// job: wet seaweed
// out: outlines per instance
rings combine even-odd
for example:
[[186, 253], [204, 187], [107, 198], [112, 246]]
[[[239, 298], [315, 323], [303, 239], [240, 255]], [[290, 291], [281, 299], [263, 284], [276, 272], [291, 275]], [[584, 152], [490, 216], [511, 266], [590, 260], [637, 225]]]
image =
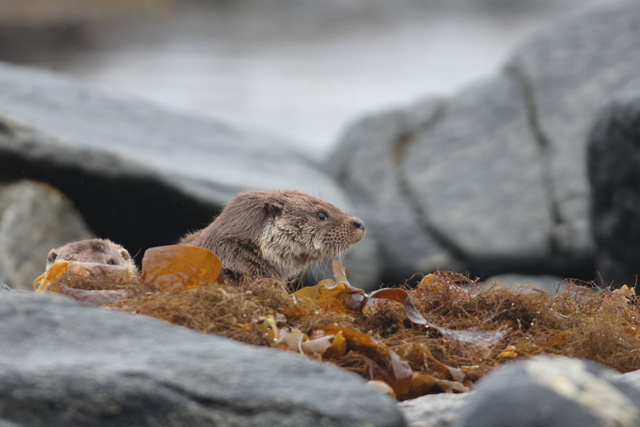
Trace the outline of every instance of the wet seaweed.
[[[209, 334], [214, 334], [251, 344], [296, 351], [354, 372], [369, 380], [381, 380], [392, 386], [399, 399], [411, 398], [422, 393], [463, 391], [496, 366], [510, 360], [546, 353], [593, 360], [622, 372], [640, 369], [640, 305], [633, 289], [595, 289], [569, 282], [562, 292], [552, 296], [527, 286], [514, 289], [497, 285], [482, 290], [479, 282], [453, 272], [441, 271], [425, 276], [416, 287], [399, 289], [392, 299], [368, 299], [360, 296], [367, 294], [348, 285], [346, 270], [333, 280], [322, 281], [315, 290], [294, 293], [280, 282], [264, 279], [232, 286], [217, 282], [187, 290], [160, 288], [143, 280], [144, 274], [119, 284], [107, 283], [108, 279], [83, 278], [75, 283], [73, 277], [64, 278], [64, 286], [86, 289], [127, 289], [127, 297], [107, 307], [149, 316]], [[425, 321], [410, 320], [409, 306], [413, 306]], [[319, 339], [304, 350], [301, 343]], [[353, 304], [354, 294], [364, 303], [359, 306]], [[412, 304], [401, 304], [409, 296]]]

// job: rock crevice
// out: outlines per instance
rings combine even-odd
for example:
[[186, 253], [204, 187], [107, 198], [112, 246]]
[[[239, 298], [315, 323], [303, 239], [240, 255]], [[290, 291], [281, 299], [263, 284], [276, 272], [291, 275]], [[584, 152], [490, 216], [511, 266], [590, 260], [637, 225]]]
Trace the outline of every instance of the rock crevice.
[[540, 124], [538, 111], [538, 107], [536, 103], [535, 94], [531, 83], [524, 72], [515, 64], [511, 64], [505, 68], [505, 74], [513, 79], [522, 89], [522, 96], [526, 111], [531, 133], [538, 146], [540, 155], [539, 159], [542, 167], [542, 176], [543, 184], [547, 198], [547, 205], [549, 208], [549, 216], [552, 224], [548, 239], [550, 257], [561, 256], [561, 247], [559, 231], [563, 226], [564, 221], [560, 211], [558, 197], [555, 190], [551, 168], [551, 144]]
[[447, 114], [447, 105], [445, 101], [441, 101], [434, 109], [429, 116], [423, 118], [421, 122], [413, 126], [408, 126], [403, 114], [399, 113], [400, 131], [393, 142], [393, 153], [394, 175], [398, 193], [415, 215], [417, 224], [440, 245], [446, 254], [444, 258], [451, 258], [469, 265], [473, 262], [456, 243], [454, 239], [448, 236], [431, 222], [425, 207], [421, 205], [418, 198], [413, 192], [404, 171], [405, 156], [408, 148], [417, 142], [418, 134], [427, 133]]

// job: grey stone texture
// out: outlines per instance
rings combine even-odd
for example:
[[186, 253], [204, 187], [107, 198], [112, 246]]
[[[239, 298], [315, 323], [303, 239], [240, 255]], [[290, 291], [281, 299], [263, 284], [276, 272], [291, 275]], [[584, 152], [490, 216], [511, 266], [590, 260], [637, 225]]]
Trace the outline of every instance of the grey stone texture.
[[427, 99], [406, 110], [391, 110], [368, 117], [347, 129], [342, 141], [336, 148], [328, 164], [329, 169], [345, 189], [367, 225], [367, 233], [380, 242], [379, 249], [385, 267], [413, 273], [417, 272], [416, 266], [439, 267], [451, 261], [451, 267], [457, 266], [453, 257], [438, 240], [416, 212], [411, 199], [405, 191], [405, 183], [398, 169], [404, 147], [413, 133], [438, 118], [442, 113], [443, 103], [436, 99]]
[[561, 291], [567, 286], [567, 280], [560, 277], [542, 275], [544, 276], [532, 276], [512, 274], [506, 274], [504, 275], [492, 276], [484, 281], [480, 288], [482, 289], [486, 289], [496, 284], [510, 288], [525, 290], [528, 288], [521, 285], [524, 285], [536, 289], [544, 291], [552, 296]]
[[478, 383], [464, 408], [460, 412], [458, 418], [452, 423], [452, 427], [488, 427], [516, 425], [522, 427], [547, 426], [552, 427], [576, 426], [589, 427], [614, 426], [636, 427], [640, 418], [640, 389], [621, 379], [619, 373], [591, 362], [559, 356], [538, 356], [529, 359], [511, 362], [491, 372]]
[[[216, 120], [172, 111], [129, 95], [109, 93], [50, 72], [0, 63], [0, 178], [27, 178], [47, 182], [64, 192], [75, 204], [96, 234], [122, 244], [133, 254], [141, 256], [146, 248], [175, 243], [186, 233], [204, 227], [236, 193], [248, 189], [294, 188], [321, 197], [354, 214], [358, 214], [334, 179], [313, 162], [280, 142], [277, 138], [241, 131]], [[377, 249], [373, 238], [366, 238], [351, 250], [344, 263], [363, 287], [378, 285]]]
[[593, 248], [589, 216], [590, 191], [586, 167], [586, 140], [595, 113], [606, 104], [615, 91], [637, 77], [640, 66], [640, 3], [626, 0], [596, 5], [544, 28], [516, 49], [501, 71], [447, 99], [432, 100], [370, 116], [350, 126], [328, 163], [328, 168], [343, 186], [378, 240], [384, 257], [383, 278], [393, 284], [401, 282], [418, 271], [426, 273], [437, 268], [452, 268], [483, 277], [505, 273], [542, 274], [593, 279]]
[[0, 185], [0, 281], [7, 283], [14, 289], [33, 290], [33, 281], [45, 271], [47, 254], [52, 249], [73, 241], [86, 239], [94, 237], [81, 216], [74, 207], [72, 202], [57, 190], [46, 184], [24, 180]]
[[399, 407], [403, 412], [409, 427], [449, 427], [457, 418], [459, 414], [473, 393], [469, 392], [460, 394], [446, 393], [427, 395], [399, 403]]
[[593, 233], [596, 244], [595, 262], [599, 280], [602, 284], [617, 287], [627, 284], [632, 287], [637, 284], [640, 273], [640, 81], [636, 81], [617, 94], [613, 101], [601, 110], [589, 136], [588, 147], [588, 164], [589, 178], [593, 194], [591, 208]]
[[33, 294], [15, 294], [0, 298], [0, 421], [27, 426], [254, 426], [404, 426], [405, 422], [397, 406], [390, 398], [371, 388], [355, 374], [290, 353], [262, 347], [257, 347], [171, 325], [149, 318], [86, 306], [63, 297]]
[[586, 167], [586, 141], [595, 115], [602, 106], [606, 105], [616, 91], [638, 76], [640, 65], [640, 4], [636, 1], [614, 1], [604, 3], [540, 31], [538, 35], [518, 49], [507, 66], [520, 76], [535, 125], [532, 130], [547, 154], [548, 171], [556, 213], [554, 237], [559, 249], [583, 254], [590, 250], [592, 245], [589, 221], [589, 186]]
[[629, 372], [622, 374], [621, 375], [620, 380], [631, 384], [638, 388], [640, 388], [640, 370], [636, 370], [634, 371]]
[[527, 132], [527, 118], [518, 85], [506, 76], [500, 76], [494, 80], [483, 82], [462, 92], [448, 103], [442, 117], [428, 129], [418, 133], [406, 149], [402, 169], [411, 197], [415, 200], [424, 220], [437, 230], [448, 247], [455, 248], [455, 253], [465, 259], [476, 258], [499, 259], [520, 258], [535, 262], [547, 253], [546, 237], [550, 224], [547, 207], [544, 202], [543, 172], [534, 140]]

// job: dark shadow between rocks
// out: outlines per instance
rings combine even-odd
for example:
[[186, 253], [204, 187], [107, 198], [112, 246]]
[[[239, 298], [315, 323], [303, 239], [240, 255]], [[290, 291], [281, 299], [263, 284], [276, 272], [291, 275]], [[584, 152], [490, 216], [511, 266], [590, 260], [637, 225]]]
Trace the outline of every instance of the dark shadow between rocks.
[[98, 236], [111, 239], [127, 248], [140, 264], [144, 251], [150, 247], [174, 244], [186, 233], [201, 228], [210, 222], [214, 216], [223, 208], [202, 202], [151, 178], [126, 176], [105, 176], [70, 166], [55, 165], [45, 160], [25, 159], [13, 153], [0, 153], [0, 162], [2, 166], [1, 179], [28, 179], [46, 182], [60, 190], [73, 202], [91, 228]]

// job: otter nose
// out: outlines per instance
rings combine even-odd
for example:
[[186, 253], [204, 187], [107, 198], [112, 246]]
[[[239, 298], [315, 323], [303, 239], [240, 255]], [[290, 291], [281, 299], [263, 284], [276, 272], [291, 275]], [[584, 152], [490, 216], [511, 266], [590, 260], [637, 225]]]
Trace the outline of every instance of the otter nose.
[[359, 218], [355, 218], [352, 222], [352, 223], [354, 226], [356, 228], [360, 230], [365, 231], [365, 226], [364, 224]]

